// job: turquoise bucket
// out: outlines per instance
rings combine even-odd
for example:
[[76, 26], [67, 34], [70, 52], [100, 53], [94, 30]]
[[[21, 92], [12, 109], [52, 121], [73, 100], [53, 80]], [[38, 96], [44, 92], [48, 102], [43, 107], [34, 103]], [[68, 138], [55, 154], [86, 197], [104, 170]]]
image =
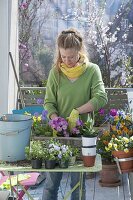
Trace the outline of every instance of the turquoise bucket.
[[29, 146], [30, 141], [30, 137], [32, 122], [32, 117], [27, 115], [15, 114], [6, 114], [0, 117], [0, 160], [5, 161], [13, 162], [15, 161], [24, 160], [25, 158], [25, 147], [28, 146]]

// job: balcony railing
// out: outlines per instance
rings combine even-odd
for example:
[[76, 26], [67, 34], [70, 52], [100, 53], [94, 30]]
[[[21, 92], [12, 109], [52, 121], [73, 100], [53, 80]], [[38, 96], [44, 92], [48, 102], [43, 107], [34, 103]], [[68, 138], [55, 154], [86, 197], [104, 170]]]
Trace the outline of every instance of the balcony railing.
[[[107, 93], [108, 99], [108, 103], [105, 107], [105, 109], [110, 110], [108, 109], [115, 108], [120, 109], [124, 109], [125, 105], [128, 104], [133, 104], [133, 88], [105, 88], [105, 89]], [[23, 106], [30, 106], [37, 105], [37, 99], [42, 99], [42, 106], [43, 104], [44, 97], [45, 95], [46, 87], [21, 87], [21, 93], [22, 91], [21, 100], [19, 97], [18, 102], [18, 108], [21, 108], [23, 102]], [[130, 100], [129, 97], [129, 93], [130, 95]]]

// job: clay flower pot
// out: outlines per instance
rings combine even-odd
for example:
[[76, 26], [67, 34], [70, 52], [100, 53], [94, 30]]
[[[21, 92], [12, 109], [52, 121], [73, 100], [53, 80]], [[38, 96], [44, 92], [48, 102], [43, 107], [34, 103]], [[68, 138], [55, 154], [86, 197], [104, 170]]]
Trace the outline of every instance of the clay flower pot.
[[100, 177], [99, 184], [104, 187], [115, 187], [120, 185], [121, 183], [120, 178], [119, 180], [120, 176], [117, 165], [116, 163], [103, 163], [102, 166], [102, 171], [100, 173]]
[[83, 137], [82, 135], [82, 156], [83, 162], [85, 167], [90, 167], [94, 166], [95, 162], [96, 154], [96, 145], [97, 137]]
[[121, 151], [113, 151], [112, 154], [115, 158], [118, 158], [118, 160], [115, 160], [119, 162], [120, 169], [122, 173], [132, 172], [133, 170], [133, 149], [130, 149], [129, 152], [125, 153], [127, 152]]

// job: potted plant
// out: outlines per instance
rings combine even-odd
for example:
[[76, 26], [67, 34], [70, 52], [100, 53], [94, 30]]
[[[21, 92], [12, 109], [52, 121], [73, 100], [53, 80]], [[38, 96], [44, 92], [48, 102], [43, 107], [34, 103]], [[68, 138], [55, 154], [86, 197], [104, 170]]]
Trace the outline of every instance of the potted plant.
[[[106, 147], [106, 150], [112, 153], [113, 156], [117, 158], [117, 162], [119, 167], [121, 168], [120, 172], [128, 172], [133, 171], [133, 159], [132, 161], [133, 153], [133, 128], [132, 113], [130, 113], [130, 110], [121, 110], [111, 109], [109, 114], [107, 117], [110, 123], [110, 132], [112, 136], [111, 139], [108, 144], [108, 147]], [[125, 159], [125, 163], [124, 161]]]
[[94, 166], [96, 154], [96, 144], [98, 132], [98, 130], [95, 130], [93, 127], [93, 121], [91, 120], [87, 121], [89, 122], [84, 123], [80, 131], [82, 136], [82, 154], [83, 158], [84, 166], [89, 167]]
[[45, 164], [45, 168], [50, 169], [56, 168], [55, 167], [58, 160], [58, 156], [60, 151], [60, 142], [58, 140], [54, 139], [51, 139], [45, 142], [44, 154], [46, 155], [44, 156]]
[[41, 168], [42, 166], [42, 161], [44, 157], [43, 143], [40, 141], [31, 141], [30, 146], [29, 148], [29, 146], [25, 147], [25, 155], [28, 160], [31, 160], [32, 168], [37, 169]]
[[76, 161], [77, 156], [79, 156], [79, 148], [75, 147], [69, 146], [72, 153], [72, 157], [71, 155], [69, 162], [69, 165], [74, 165]]
[[67, 145], [61, 144], [60, 147], [60, 151], [58, 155], [59, 165], [60, 168], [68, 168], [70, 157], [72, 157], [72, 154], [71, 147]]
[[110, 152], [110, 150], [112, 154], [116, 159], [116, 160], [118, 163], [120, 167], [120, 173], [123, 172], [132, 172], [133, 170], [133, 136], [129, 136], [128, 134], [124, 136], [119, 136], [111, 138], [111, 139], [108, 144], [108, 147], [105, 149]]
[[49, 121], [50, 128], [51, 127], [54, 131], [53, 132], [53, 136], [56, 136], [65, 137], [69, 136], [68, 128], [68, 124], [67, 120], [63, 119], [65, 118], [59, 117], [57, 117]]
[[101, 186], [107, 187], [111, 187], [118, 186], [121, 184], [120, 178], [117, 166], [112, 155], [110, 151], [107, 151], [108, 144], [111, 139], [113, 135], [112, 135], [108, 129], [108, 131], [104, 130], [106, 131], [103, 131], [99, 137], [98, 137], [96, 149], [97, 149], [97, 153], [101, 155], [102, 161], [102, 171], [100, 173], [100, 178], [99, 182]]

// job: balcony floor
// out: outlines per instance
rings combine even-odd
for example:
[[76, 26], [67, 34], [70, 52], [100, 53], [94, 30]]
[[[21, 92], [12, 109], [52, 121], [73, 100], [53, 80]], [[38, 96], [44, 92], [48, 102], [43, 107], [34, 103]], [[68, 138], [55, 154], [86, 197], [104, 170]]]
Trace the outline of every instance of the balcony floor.
[[[129, 188], [129, 183], [127, 174], [123, 174], [121, 177], [122, 184], [120, 185], [122, 186], [114, 187], [101, 187], [99, 184], [99, 173], [94, 173], [96, 174], [89, 174], [89, 176], [86, 180], [86, 191], [87, 189], [86, 196], [86, 200], [108, 200], [106, 199], [113, 200], [130, 200], [131, 198]], [[30, 193], [34, 199], [35, 200], [41, 200], [42, 196], [43, 189], [44, 185], [44, 180], [39, 186], [33, 189], [33, 188], [29, 190]], [[67, 173], [64, 173], [61, 183], [62, 189], [60, 187], [58, 195], [58, 200], [63, 200], [63, 197], [62, 192], [63, 194], [66, 186]], [[66, 192], [70, 190], [69, 183], [70, 183], [70, 179], [68, 179], [68, 183], [67, 185]], [[24, 200], [28, 200], [28, 199], [25, 194], [24, 199]], [[67, 199], [70, 200], [70, 199], [71, 198]]]

